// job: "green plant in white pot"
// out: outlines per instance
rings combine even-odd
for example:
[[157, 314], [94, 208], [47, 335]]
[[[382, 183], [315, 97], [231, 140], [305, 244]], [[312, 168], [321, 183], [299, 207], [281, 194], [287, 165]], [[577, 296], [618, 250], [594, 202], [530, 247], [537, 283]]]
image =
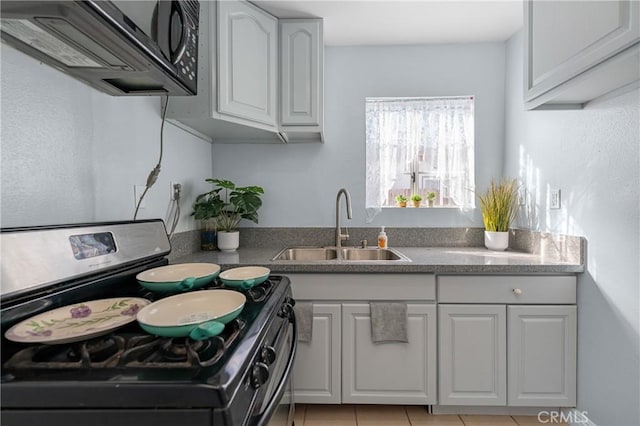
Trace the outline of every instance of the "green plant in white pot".
[[519, 187], [515, 179], [502, 179], [497, 183], [492, 179], [489, 187], [486, 192], [478, 195], [485, 228], [485, 245], [488, 249], [500, 251], [507, 249], [508, 247], [509, 228], [516, 217], [518, 212], [518, 205], [517, 200]]
[[199, 219], [197, 213], [199, 204], [206, 203], [211, 206], [209, 212], [216, 213], [217, 245], [221, 251], [234, 252], [239, 246], [239, 234], [238, 225], [243, 218], [258, 224], [258, 211], [262, 204], [261, 196], [264, 192], [263, 188], [258, 186], [237, 187], [234, 183], [228, 180], [214, 179], [206, 179], [206, 181], [215, 185], [214, 189], [197, 197], [194, 206], [195, 218]]

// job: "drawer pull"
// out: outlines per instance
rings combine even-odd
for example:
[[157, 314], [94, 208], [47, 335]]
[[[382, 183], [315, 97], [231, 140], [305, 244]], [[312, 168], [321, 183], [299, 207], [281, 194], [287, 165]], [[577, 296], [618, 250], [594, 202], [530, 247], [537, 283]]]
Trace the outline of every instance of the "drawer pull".
[[518, 288], [515, 288], [512, 290], [515, 295], [520, 295], [522, 294], [522, 290]]

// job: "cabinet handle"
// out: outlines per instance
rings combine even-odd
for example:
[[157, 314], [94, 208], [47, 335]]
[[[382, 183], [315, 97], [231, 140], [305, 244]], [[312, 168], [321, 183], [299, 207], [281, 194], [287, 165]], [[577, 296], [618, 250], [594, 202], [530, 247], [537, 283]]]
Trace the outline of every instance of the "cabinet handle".
[[518, 288], [515, 288], [512, 290], [515, 295], [520, 295], [522, 294], [522, 290]]

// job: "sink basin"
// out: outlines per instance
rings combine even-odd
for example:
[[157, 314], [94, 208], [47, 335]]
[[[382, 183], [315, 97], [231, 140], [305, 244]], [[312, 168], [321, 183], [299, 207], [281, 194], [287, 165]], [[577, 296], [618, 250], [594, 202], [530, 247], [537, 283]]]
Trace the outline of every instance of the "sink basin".
[[341, 259], [347, 261], [368, 261], [399, 260], [410, 261], [407, 257], [397, 251], [390, 249], [366, 248], [343, 248], [340, 253], [341, 255]]
[[330, 260], [341, 261], [411, 261], [405, 255], [393, 249], [363, 248], [350, 247], [338, 249], [334, 247], [290, 247], [282, 250], [271, 260], [276, 261], [332, 261]]
[[286, 248], [277, 254], [272, 260], [307, 261], [313, 261], [332, 260], [337, 258], [337, 250], [332, 248], [308, 247], [300, 247], [298, 248]]

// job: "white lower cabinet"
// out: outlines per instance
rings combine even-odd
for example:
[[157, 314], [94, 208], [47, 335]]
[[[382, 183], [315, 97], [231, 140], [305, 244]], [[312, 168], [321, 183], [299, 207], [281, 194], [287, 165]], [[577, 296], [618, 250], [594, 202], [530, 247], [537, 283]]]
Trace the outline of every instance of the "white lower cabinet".
[[415, 404], [436, 404], [436, 304], [407, 304], [408, 325], [408, 343], [397, 342], [383, 343], [372, 343], [370, 308], [368, 303], [342, 304], [343, 329], [342, 340], [343, 375], [342, 380], [342, 403]]
[[[396, 274], [289, 274], [294, 296], [299, 301], [314, 301], [312, 338], [310, 342], [299, 342], [293, 375], [296, 402], [310, 404], [400, 404], [456, 406], [533, 407], [576, 407], [576, 337], [577, 333], [576, 276], [496, 275], [441, 275], [436, 279], [432, 274], [403, 274], [401, 282]], [[369, 300], [407, 302], [408, 342], [373, 343]]]
[[438, 276], [439, 384], [439, 405], [485, 406], [572, 407], [576, 405], [577, 324], [576, 317], [576, 278], [572, 276]]
[[576, 333], [577, 321], [576, 306], [508, 306], [508, 371], [509, 375], [508, 386], [508, 405], [513, 406], [576, 406]]
[[507, 400], [506, 359], [506, 307], [502, 305], [439, 305], [439, 404], [444, 405], [505, 405]]
[[295, 403], [341, 404], [341, 347], [340, 343], [341, 329], [341, 304], [333, 304], [313, 303], [313, 314], [312, 337], [310, 342], [299, 342], [293, 372], [294, 393]]

